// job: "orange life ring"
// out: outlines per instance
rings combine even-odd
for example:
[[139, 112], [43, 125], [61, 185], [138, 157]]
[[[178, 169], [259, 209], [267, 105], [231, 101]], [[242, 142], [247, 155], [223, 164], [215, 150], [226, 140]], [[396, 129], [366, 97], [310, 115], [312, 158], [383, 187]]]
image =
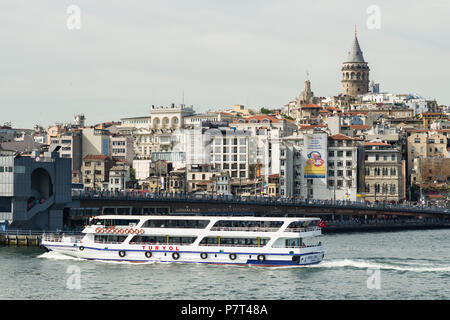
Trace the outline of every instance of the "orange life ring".
[[95, 230], [96, 233], [100, 233], [101, 232], [101, 228], [99, 227], [98, 226]]
[[127, 228], [124, 232], [127, 234], [131, 233], [130, 232], [129, 228], [128, 230]]
[[124, 233], [124, 230], [123, 229], [119, 229], [119, 233], [122, 234]]
[[145, 230], [144, 229], [140, 229], [140, 234], [144, 234], [145, 232]]

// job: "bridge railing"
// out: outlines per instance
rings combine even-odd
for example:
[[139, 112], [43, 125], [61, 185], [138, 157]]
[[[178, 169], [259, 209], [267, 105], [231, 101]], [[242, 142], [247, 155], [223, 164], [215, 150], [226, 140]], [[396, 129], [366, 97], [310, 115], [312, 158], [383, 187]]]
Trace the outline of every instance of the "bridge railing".
[[295, 198], [267, 197], [252, 196], [210, 195], [200, 194], [168, 193], [130, 192], [89, 191], [75, 193], [72, 199], [85, 200], [138, 200], [169, 201], [188, 202], [216, 202], [234, 204], [267, 205], [294, 206], [327, 207], [357, 209], [368, 209], [394, 211], [422, 212], [450, 214], [450, 208], [426, 205], [413, 205], [407, 202], [402, 203], [380, 202], [376, 203], [358, 202], [347, 200], [307, 200]]

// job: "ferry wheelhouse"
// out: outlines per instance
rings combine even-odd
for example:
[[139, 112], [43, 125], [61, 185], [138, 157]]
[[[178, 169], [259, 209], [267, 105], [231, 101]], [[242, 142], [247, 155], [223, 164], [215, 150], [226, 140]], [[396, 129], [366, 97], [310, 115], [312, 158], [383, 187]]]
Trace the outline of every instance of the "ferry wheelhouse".
[[324, 254], [321, 242], [313, 242], [312, 238], [321, 235], [321, 222], [319, 218], [256, 217], [250, 216], [128, 216], [105, 215], [95, 217], [83, 231], [81, 237], [44, 235], [41, 245], [48, 250], [78, 258], [96, 260], [142, 262], [174, 262], [274, 266], [289, 266], [317, 264], [322, 261]]

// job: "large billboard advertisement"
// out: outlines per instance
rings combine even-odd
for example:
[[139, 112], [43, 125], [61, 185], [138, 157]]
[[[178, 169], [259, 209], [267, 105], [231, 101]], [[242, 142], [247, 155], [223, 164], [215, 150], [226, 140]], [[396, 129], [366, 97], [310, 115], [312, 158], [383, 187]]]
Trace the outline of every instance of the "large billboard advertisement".
[[326, 178], [327, 160], [327, 133], [319, 134], [309, 134], [305, 135], [305, 142], [306, 158], [304, 170], [304, 177], [309, 179], [320, 178]]

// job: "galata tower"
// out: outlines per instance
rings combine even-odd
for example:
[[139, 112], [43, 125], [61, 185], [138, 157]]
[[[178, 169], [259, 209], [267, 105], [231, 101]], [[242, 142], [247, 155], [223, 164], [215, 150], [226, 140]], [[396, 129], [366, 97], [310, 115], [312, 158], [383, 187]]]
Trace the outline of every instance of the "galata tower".
[[355, 96], [369, 92], [369, 70], [368, 63], [364, 61], [363, 54], [360, 47], [357, 37], [357, 33], [355, 28], [355, 35], [353, 45], [348, 55], [347, 61], [343, 63], [342, 72], [342, 94], [347, 95]]

